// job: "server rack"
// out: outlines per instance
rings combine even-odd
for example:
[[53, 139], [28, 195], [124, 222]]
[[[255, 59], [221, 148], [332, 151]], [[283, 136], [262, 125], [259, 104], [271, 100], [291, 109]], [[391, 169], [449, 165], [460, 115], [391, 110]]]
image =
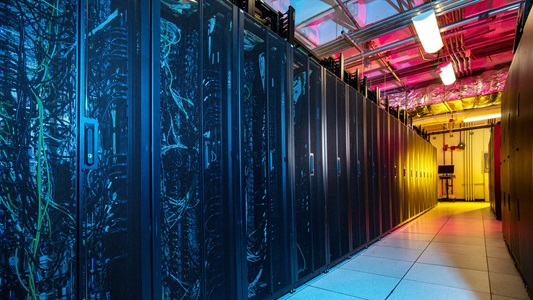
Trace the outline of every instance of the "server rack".
[[379, 191], [380, 189], [379, 197], [380, 201], [382, 226], [380, 233], [388, 232], [391, 228], [391, 192], [390, 169], [390, 164], [391, 160], [390, 155], [390, 116], [388, 112], [383, 109], [378, 109], [379, 129], [379, 161], [380, 169], [379, 167], [380, 174]]
[[401, 224], [400, 213], [400, 193], [403, 193], [403, 190], [401, 190], [399, 185], [400, 181], [400, 168], [399, 154], [400, 150], [399, 131], [399, 123], [397, 119], [391, 119], [390, 126], [390, 155], [391, 161], [390, 165], [391, 171], [391, 209], [392, 221], [391, 225], [397, 224]]
[[409, 198], [408, 173], [409, 171], [407, 163], [407, 153], [408, 147], [407, 132], [408, 128], [403, 124], [399, 124], [400, 156], [400, 168], [401, 172], [400, 177], [400, 186], [401, 192], [400, 197], [401, 217], [401, 221], [403, 222], [409, 219], [409, 204], [408, 202]]
[[[77, 292], [78, 255], [76, 250], [79, 204], [71, 200], [77, 196], [78, 167], [77, 154], [79, 150], [78, 140], [79, 106], [76, 88], [80, 74], [76, 68], [79, 47], [76, 43], [79, 18], [77, 1], [65, 1], [49, 6], [31, 1], [1, 1], [0, 7], [0, 120], [0, 299], [20, 299], [30, 297], [63, 297], [74, 298]], [[48, 34], [40, 29], [41, 24], [52, 29]]]
[[293, 123], [294, 139], [293, 143], [294, 155], [294, 217], [296, 241], [297, 273], [297, 279], [304, 278], [315, 270], [313, 255], [313, 246], [315, 242], [313, 236], [315, 225], [313, 221], [313, 217], [316, 207], [312, 205], [315, 199], [311, 193], [311, 180], [316, 176], [315, 171], [315, 161], [314, 147], [311, 147], [310, 139], [311, 141], [310, 122], [314, 121], [309, 119], [315, 116], [309, 111], [311, 111], [309, 83], [311, 72], [309, 69], [308, 57], [304, 54], [298, 51], [294, 51], [293, 58], [293, 106]]
[[294, 72], [293, 89], [293, 115], [294, 137], [293, 141], [294, 153], [294, 217], [296, 241], [295, 250], [297, 259], [296, 264], [297, 275], [296, 282], [314, 275], [326, 266], [325, 205], [325, 198], [323, 192], [323, 160], [322, 155], [323, 151], [322, 134], [322, 74], [320, 66], [311, 60], [304, 54], [299, 51], [294, 50], [293, 57]]
[[341, 101], [337, 96], [337, 90], [336, 77], [328, 71], [325, 71], [325, 79], [324, 83], [325, 97], [323, 100], [325, 109], [326, 121], [326, 125], [325, 129], [326, 135], [325, 140], [326, 166], [326, 200], [327, 222], [328, 255], [328, 263], [334, 262], [341, 257], [341, 244], [339, 206], [339, 202], [343, 200], [339, 196], [339, 178], [341, 174], [341, 162], [338, 153], [337, 112], [337, 100]]
[[159, 168], [161, 239], [159, 248], [161, 252], [161, 284], [162, 296], [170, 298], [193, 297], [207, 299], [235, 296], [236, 285], [232, 279], [236, 272], [235, 251], [233, 227], [234, 211], [231, 199], [231, 131], [231, 86], [226, 83], [232, 82], [230, 70], [233, 64], [233, 39], [226, 39], [226, 33], [231, 31], [234, 20], [234, 8], [225, 2], [207, 0], [183, 10], [163, 2], [161, 7], [160, 36], [160, 104], [158, 108], [160, 127], [157, 143], [160, 147]]
[[365, 189], [365, 156], [364, 152], [365, 148], [364, 141], [364, 121], [363, 99], [362, 95], [354, 89], [350, 87], [349, 92], [349, 109], [347, 110], [349, 114], [348, 118], [350, 145], [350, 173], [349, 186], [351, 187], [350, 196], [351, 200], [352, 236], [352, 250], [360, 249], [368, 240], [367, 236], [368, 220], [367, 207]]
[[367, 185], [366, 192], [368, 207], [369, 220], [369, 232], [368, 237], [370, 241], [376, 239], [381, 233], [381, 218], [382, 220], [378, 187], [379, 177], [378, 170], [380, 167], [378, 164], [378, 157], [380, 154], [378, 150], [378, 141], [379, 137], [378, 124], [378, 109], [376, 104], [365, 98], [365, 123], [366, 129], [365, 133], [366, 141], [366, 187]]
[[310, 165], [314, 167], [314, 174], [311, 178], [310, 186], [311, 190], [313, 217], [313, 222], [315, 230], [313, 232], [313, 260], [315, 272], [326, 267], [327, 263], [327, 257], [326, 218], [327, 218], [325, 190], [325, 169], [324, 132], [325, 113], [322, 101], [322, 96], [324, 92], [322, 83], [324, 79], [320, 65], [312, 60], [309, 60], [309, 81], [310, 85], [309, 89], [310, 95], [310, 125], [309, 129], [310, 143], [310, 153], [313, 154], [314, 160]]
[[348, 171], [349, 159], [349, 152], [348, 148], [349, 144], [349, 139], [347, 118], [348, 114], [348, 97], [346, 84], [339, 78], [336, 79], [337, 93], [337, 148], [338, 170], [338, 184], [339, 188], [338, 192], [339, 202], [338, 212], [339, 220], [340, 249], [341, 257], [347, 256], [351, 249], [351, 235], [350, 231], [352, 219], [350, 213], [351, 207], [349, 191], [349, 175]]

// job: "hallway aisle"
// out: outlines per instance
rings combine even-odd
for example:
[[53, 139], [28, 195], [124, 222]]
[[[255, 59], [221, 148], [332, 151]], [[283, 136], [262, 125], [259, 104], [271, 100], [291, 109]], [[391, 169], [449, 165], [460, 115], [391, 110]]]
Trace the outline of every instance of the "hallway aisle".
[[420, 217], [396, 230], [368, 248], [341, 263], [327, 273], [320, 275], [296, 290], [295, 294], [288, 294], [281, 298], [290, 300], [305, 299], [435, 299], [491, 299], [495, 300], [512, 299], [529, 299], [523, 282], [517, 271], [513, 261], [503, 240], [501, 222], [495, 219], [487, 202], [441, 202], [434, 208]]

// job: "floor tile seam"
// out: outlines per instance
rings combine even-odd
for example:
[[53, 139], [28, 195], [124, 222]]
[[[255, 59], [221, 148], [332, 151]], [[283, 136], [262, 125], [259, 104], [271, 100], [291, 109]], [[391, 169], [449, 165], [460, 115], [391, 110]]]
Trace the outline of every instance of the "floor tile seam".
[[358, 297], [353, 295], [352, 295], [337, 291], [325, 288], [315, 286], [311, 285], [307, 286], [322, 290], [335, 293], [340, 294], [351, 297], [355, 298], [353, 299], [370, 300], [367, 298]]
[[[487, 248], [486, 238], [485, 235], [486, 231], [485, 230], [485, 225], [483, 221], [483, 239], [485, 252], [485, 253], [487, 269], [487, 276], [489, 288], [489, 291], [491, 295], [491, 299], [492, 297], [492, 287], [490, 277], [490, 273], [489, 258]], [[484, 219], [484, 215], [482, 218], [482, 220]]]
[[493, 294], [494, 295], [498, 296], [503, 297], [514, 300], [528, 300], [531, 298], [520, 298], [512, 297], [505, 295], [498, 294], [496, 293], [492, 293], [491, 291], [491, 299]]
[[486, 270], [482, 270], [470, 268], [464, 267], [458, 267], [446, 265], [436, 263], [422, 262], [421, 263], [420, 261], [416, 263], [422, 264], [436, 266], [438, 266], [450, 268], [464, 270], [478, 271], [483, 272], [487, 272], [488, 274], [488, 269]]
[[483, 247], [486, 245], [474, 244], [461, 243], [455, 242], [449, 242], [435, 241], [431, 241], [433, 242], [443, 244], [447, 244], [457, 246], [474, 246]]
[[503, 275], [516, 276], [520, 277], [521, 281], [522, 280], [522, 276], [521, 278], [520, 273], [519, 274], [517, 270], [516, 272], [518, 273], [513, 274], [505, 273], [494, 271], [488, 271], [489, 273], [489, 277], [491, 272], [492, 273]]
[[[371, 272], [359, 270], [356, 270], [348, 268], [342, 268], [342, 269], [351, 271], [356, 272], [367, 274], [374, 275], [376, 275], [384, 277], [396, 279], [400, 279], [400, 281], [402, 277], [393, 276], [389, 275], [385, 275]], [[402, 259], [402, 262], [406, 262], [408, 261], [403, 261]], [[411, 262], [409, 263], [413, 263], [413, 264], [415, 263]]]
[[364, 255], [367, 256], [373, 257], [384, 258], [394, 260], [405, 262], [415, 263], [414, 262], [416, 261], [401, 259], [397, 259], [399, 258], [392, 259], [389, 257], [374, 255]]
[[450, 251], [444, 252], [432, 250], [427, 250], [426, 253], [436, 254], [457, 255], [465, 256], [476, 257], [480, 257], [479, 255], [475, 255], [460, 253], [448, 252]]
[[448, 287], [462, 290], [469, 291], [478, 292], [482, 293], [489, 294], [491, 293], [489, 288], [489, 292], [485, 291], [477, 290], [473, 289], [469, 289], [455, 286], [438, 283], [422, 281], [414, 279], [408, 278], [404, 279], [406, 280], [415, 281], [417, 282], [429, 284], [432, 284], [440, 286]]
[[[421, 248], [411, 248], [398, 246], [394, 246], [390, 245], [381, 244], [377, 246], [392, 248], [395, 248], [411, 250], [424, 250]], [[425, 247], [424, 248], [425, 250]]]
[[405, 280], [421, 283], [427, 284], [434, 285], [451, 288], [465, 291], [482, 293], [487, 294], [491, 294], [490, 292], [475, 290], [471, 289], [467, 289], [459, 287], [448, 285], [430, 282], [427, 282], [414, 279], [406, 278]]

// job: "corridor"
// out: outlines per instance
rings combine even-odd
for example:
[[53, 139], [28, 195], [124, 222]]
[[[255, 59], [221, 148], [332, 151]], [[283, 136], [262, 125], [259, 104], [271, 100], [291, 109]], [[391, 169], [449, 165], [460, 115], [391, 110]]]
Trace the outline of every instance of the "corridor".
[[297, 289], [295, 293], [286, 295], [279, 299], [334, 299], [338, 300], [349, 299], [483, 299], [501, 300], [506, 299], [529, 299], [523, 282], [517, 271], [513, 261], [503, 240], [501, 222], [495, 219], [487, 202], [441, 202], [434, 208], [420, 217], [396, 230], [381, 240], [338, 265], [327, 273], [317, 277]]

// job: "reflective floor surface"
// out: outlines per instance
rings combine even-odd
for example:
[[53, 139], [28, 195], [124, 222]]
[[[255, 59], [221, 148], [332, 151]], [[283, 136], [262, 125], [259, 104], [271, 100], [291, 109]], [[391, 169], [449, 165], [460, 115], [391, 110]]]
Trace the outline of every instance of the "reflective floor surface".
[[437, 206], [423, 215], [393, 232], [371, 246], [341, 263], [327, 273], [319, 276], [297, 289], [295, 293], [286, 295], [280, 299], [301, 300], [322, 299], [430, 299], [434, 300], [463, 299], [485, 299], [489, 300], [516, 299], [529, 299], [525, 286], [516, 268], [503, 239], [501, 221], [496, 220], [490, 209], [489, 202], [440, 202]]

